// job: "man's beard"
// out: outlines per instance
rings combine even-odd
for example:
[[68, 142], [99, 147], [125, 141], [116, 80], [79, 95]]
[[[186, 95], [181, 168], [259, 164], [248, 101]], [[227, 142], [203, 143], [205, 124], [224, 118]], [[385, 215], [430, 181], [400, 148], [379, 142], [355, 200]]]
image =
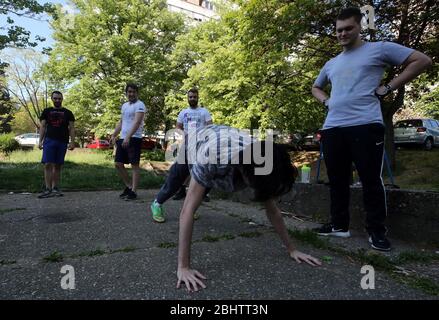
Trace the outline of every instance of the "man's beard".
[[191, 107], [197, 107], [198, 103], [198, 101], [190, 101], [189, 104]]

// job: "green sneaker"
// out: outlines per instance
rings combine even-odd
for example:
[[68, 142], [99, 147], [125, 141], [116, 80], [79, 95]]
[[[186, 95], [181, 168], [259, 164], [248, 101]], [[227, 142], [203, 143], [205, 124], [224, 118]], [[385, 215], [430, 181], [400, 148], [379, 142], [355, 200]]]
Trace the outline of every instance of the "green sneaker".
[[165, 221], [164, 210], [162, 206], [158, 203], [155, 200], [151, 205], [152, 216], [154, 221], [160, 223], [166, 222]]

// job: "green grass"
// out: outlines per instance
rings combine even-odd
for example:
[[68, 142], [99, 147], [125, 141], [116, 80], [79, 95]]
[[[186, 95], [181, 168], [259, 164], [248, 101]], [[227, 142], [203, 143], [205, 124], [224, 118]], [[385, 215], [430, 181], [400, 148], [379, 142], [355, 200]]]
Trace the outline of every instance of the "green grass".
[[426, 263], [434, 261], [439, 261], [439, 254], [433, 253], [422, 252], [412, 251], [407, 251], [399, 254], [395, 261], [396, 263], [401, 264], [413, 262], [417, 262]]
[[[395, 184], [404, 189], [431, 191], [439, 192], [439, 172], [438, 168], [439, 158], [439, 149], [437, 147], [430, 151], [425, 151], [420, 148], [402, 148], [396, 150], [396, 166], [392, 173], [394, 177]], [[311, 166], [311, 181], [316, 182], [317, 164], [319, 156], [319, 151], [315, 152], [292, 152], [292, 159], [296, 166], [299, 167], [306, 163]], [[319, 180], [328, 181], [326, 171], [326, 167], [323, 160], [321, 167]], [[383, 169], [383, 176], [385, 184], [390, 184], [390, 181], [386, 166]]]
[[132, 246], [128, 246], [123, 248], [112, 250], [105, 250], [100, 248], [75, 254], [63, 254], [57, 251], [52, 252], [51, 254], [43, 258], [43, 262], [50, 262], [52, 263], [57, 262], [61, 262], [68, 258], [75, 259], [85, 257], [94, 257], [113, 254], [118, 253], [128, 253], [137, 250], [137, 248]]
[[177, 244], [176, 243], [168, 242], [163, 242], [165, 243], [161, 243], [157, 246], [160, 248], [165, 248], [165, 249], [169, 248], [173, 248], [177, 246]]
[[427, 151], [409, 148], [411, 149], [401, 149], [396, 151], [396, 158], [397, 160], [395, 174], [395, 183], [405, 189], [439, 191], [439, 172], [438, 168], [439, 160], [439, 148], [435, 148], [431, 151]]
[[18, 211], [22, 211], [27, 209], [25, 208], [11, 208], [7, 209], [0, 209], [0, 215], [11, 212]]
[[110, 254], [117, 253], [127, 253], [132, 252], [136, 250], [137, 250], [137, 248], [133, 246], [128, 246], [120, 249], [112, 250], [111, 249]]
[[45, 257], [43, 257], [43, 261], [45, 262], [49, 262], [53, 263], [57, 262], [61, 262], [63, 261], [65, 257], [60, 253], [56, 251], [54, 251], [49, 255]]
[[262, 236], [262, 233], [257, 231], [253, 231], [255, 232], [244, 232], [239, 234], [238, 236], [248, 238], [253, 238]]
[[[61, 186], [63, 190], [91, 190], [122, 189], [122, 184], [114, 166], [114, 161], [110, 152], [84, 149], [76, 149], [73, 151], [68, 151], [66, 157], [66, 161], [62, 171]], [[41, 190], [43, 185], [43, 167], [41, 163], [42, 150], [33, 150], [31, 151], [18, 151], [11, 153], [9, 157], [0, 156], [0, 190], [11, 191], [18, 191], [37, 192]], [[164, 182], [164, 177], [155, 175], [142, 168], [139, 188], [145, 189], [158, 187]]]
[[16, 263], [15, 259], [14, 261], [4, 260], [0, 260], [0, 265], [9, 265], [16, 264]]
[[[106, 253], [106, 251], [101, 249], [97, 249], [87, 252], [81, 253], [76, 256], [81, 257], [91, 257], [105, 255]], [[75, 256], [71, 256], [69, 257], [73, 257]]]

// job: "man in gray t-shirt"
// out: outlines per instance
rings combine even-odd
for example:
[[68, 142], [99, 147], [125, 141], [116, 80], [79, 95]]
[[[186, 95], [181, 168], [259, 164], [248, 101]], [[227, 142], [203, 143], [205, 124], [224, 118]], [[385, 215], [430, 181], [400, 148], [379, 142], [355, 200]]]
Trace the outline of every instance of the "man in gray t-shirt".
[[[312, 93], [316, 99], [326, 106], [328, 112], [322, 131], [322, 146], [330, 184], [331, 206], [331, 221], [317, 230], [320, 235], [330, 235], [349, 238], [349, 188], [352, 162], [354, 162], [362, 183], [365, 208], [367, 213], [366, 226], [372, 248], [384, 251], [390, 250], [391, 246], [385, 235], [386, 202], [383, 181], [381, 177], [384, 151], [384, 128], [380, 100], [392, 91], [400, 88], [420, 74], [432, 63], [430, 58], [415, 50], [390, 42], [364, 42], [360, 37], [362, 13], [358, 8], [346, 8], [337, 16], [336, 27], [337, 38], [344, 51], [326, 63], [314, 83]], [[404, 65], [404, 71], [385, 85], [380, 85], [385, 69], [387, 65], [395, 66]], [[329, 97], [323, 90], [327, 84], [331, 84], [331, 93]]]

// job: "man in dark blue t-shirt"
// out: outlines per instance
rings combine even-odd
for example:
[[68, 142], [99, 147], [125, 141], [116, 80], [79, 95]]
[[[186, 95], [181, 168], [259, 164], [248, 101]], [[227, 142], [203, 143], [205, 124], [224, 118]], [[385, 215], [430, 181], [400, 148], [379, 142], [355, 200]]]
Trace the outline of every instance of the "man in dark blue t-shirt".
[[51, 96], [54, 107], [46, 108], [42, 113], [40, 117], [40, 132], [39, 148], [43, 150], [42, 162], [44, 165], [45, 188], [39, 198], [46, 198], [54, 196], [61, 196], [63, 195], [59, 188], [59, 184], [61, 171], [67, 149], [74, 150], [74, 140], [75, 136], [74, 123], [75, 119], [73, 113], [69, 110], [62, 107], [63, 95], [58, 91], [54, 91]]

